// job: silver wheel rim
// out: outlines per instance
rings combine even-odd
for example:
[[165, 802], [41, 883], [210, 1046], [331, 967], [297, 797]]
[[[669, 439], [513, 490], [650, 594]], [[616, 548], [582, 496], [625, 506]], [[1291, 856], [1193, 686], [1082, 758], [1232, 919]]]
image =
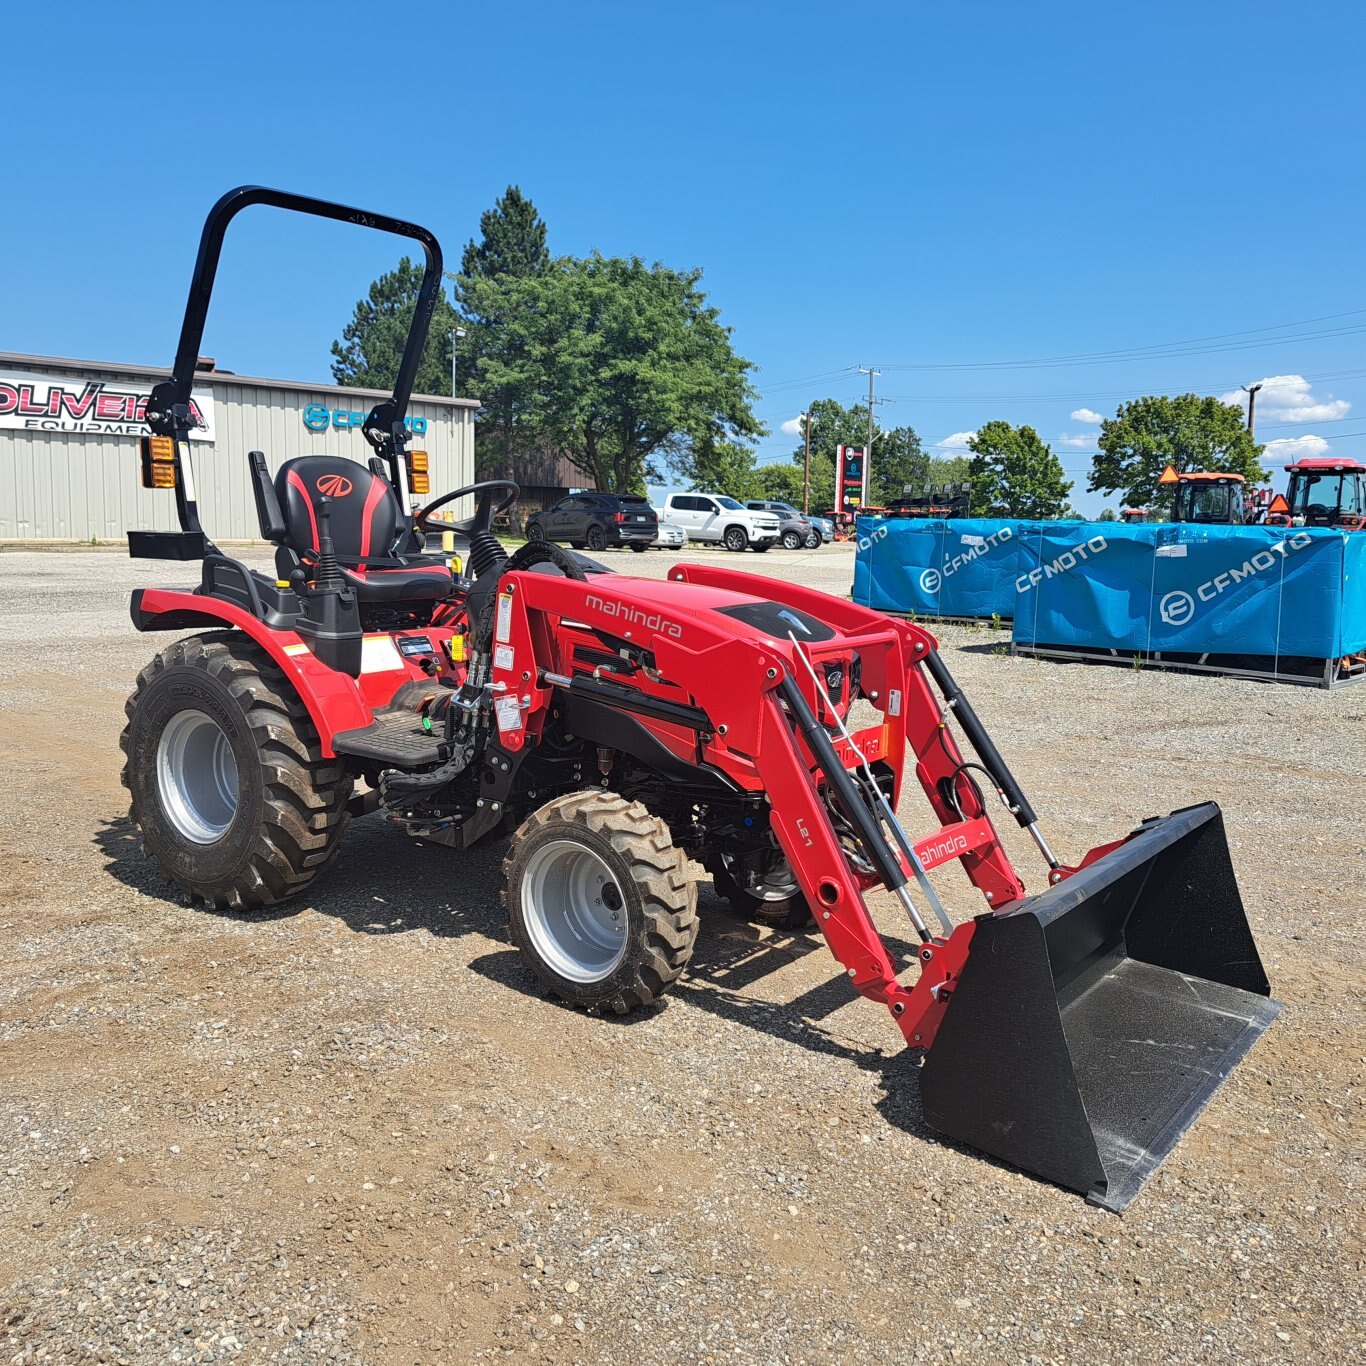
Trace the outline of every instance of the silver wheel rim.
[[214, 719], [198, 709], [186, 709], [173, 716], [162, 732], [157, 753], [158, 788], [163, 809], [176, 830], [187, 839], [201, 845], [213, 844], [223, 837], [235, 817], [239, 800], [239, 772], [228, 736]]
[[581, 984], [598, 983], [611, 975], [625, 956], [627, 944], [627, 911], [621, 889], [610, 867], [597, 853], [574, 840], [551, 840], [536, 850], [528, 861], [521, 888], [523, 918], [532, 944], [543, 962], [562, 978]]
[[745, 542], [744, 534], [740, 532], [733, 531], [726, 534], [725, 542], [728, 548], [733, 551], [743, 549]]

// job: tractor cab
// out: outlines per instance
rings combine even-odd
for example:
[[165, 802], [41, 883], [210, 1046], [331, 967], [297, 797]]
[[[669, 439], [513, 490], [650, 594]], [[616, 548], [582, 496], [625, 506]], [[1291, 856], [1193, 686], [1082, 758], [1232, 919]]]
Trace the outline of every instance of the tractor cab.
[[1299, 526], [1335, 527], [1346, 530], [1366, 529], [1366, 465], [1352, 459], [1306, 458], [1285, 467], [1290, 476], [1286, 495], [1277, 501], [1274, 511], [1278, 522]]
[[1142, 524], [1147, 522], [1148, 516], [1148, 509], [1141, 508], [1124, 508], [1120, 511], [1119, 520], [1126, 524]]
[[1175, 477], [1173, 522], [1220, 525], [1241, 525], [1250, 520], [1247, 514], [1246, 482], [1243, 476], [1230, 473], [1184, 472]]

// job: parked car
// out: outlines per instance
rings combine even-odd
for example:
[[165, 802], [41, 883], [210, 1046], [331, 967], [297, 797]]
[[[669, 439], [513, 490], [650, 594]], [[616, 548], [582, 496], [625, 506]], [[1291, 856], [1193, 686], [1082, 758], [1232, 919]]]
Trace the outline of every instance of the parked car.
[[806, 514], [802, 513], [786, 502], [767, 500], [749, 500], [745, 506], [751, 510], [773, 512], [780, 520], [780, 540], [784, 548], [792, 550], [801, 548], [816, 549], [821, 545], [823, 538], [819, 529]]
[[655, 514], [660, 517], [656, 538], [651, 544], [653, 548], [672, 549], [679, 549], [687, 545], [689, 539], [685, 530], [679, 525], [663, 520], [662, 516], [657, 509]]
[[595, 492], [580, 492], [568, 496], [552, 506], [533, 515], [527, 523], [527, 539], [555, 542], [568, 542], [573, 548], [600, 551], [610, 546], [629, 547], [634, 551], [644, 552], [655, 539], [658, 531], [658, 516], [646, 498], [638, 495]]
[[727, 550], [742, 551], [749, 548], [759, 552], [767, 551], [778, 541], [780, 530], [779, 518], [771, 512], [751, 510], [727, 495], [708, 493], [670, 494], [666, 499], [663, 512], [669, 521], [683, 528], [690, 540], [723, 544]]
[[833, 541], [835, 536], [835, 524], [830, 518], [808, 514], [810, 520], [817, 528], [821, 534], [822, 542], [827, 544]]

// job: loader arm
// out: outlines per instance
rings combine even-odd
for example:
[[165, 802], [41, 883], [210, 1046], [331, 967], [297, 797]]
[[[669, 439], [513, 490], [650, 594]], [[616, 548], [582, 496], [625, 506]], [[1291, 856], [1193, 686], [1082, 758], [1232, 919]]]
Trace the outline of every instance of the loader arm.
[[[556, 652], [557, 623], [572, 621], [617, 637], [647, 637], [661, 675], [679, 684], [712, 726], [702, 743], [704, 758], [739, 782], [767, 793], [773, 829], [827, 942], [857, 991], [889, 1008], [910, 1046], [929, 1047], [975, 928], [970, 921], [944, 937], [925, 935], [917, 956], [920, 976], [912, 988], [897, 982], [897, 969], [870, 915], [863, 893], [880, 882], [894, 891], [905, 887], [912, 873], [904, 856], [876, 826], [861, 799], [837, 791], [847, 762], [827, 736], [825, 755], [802, 732], [799, 712], [817, 718], [827, 705], [797, 661], [791, 641], [742, 639], [698, 615], [679, 613], [677, 620], [654, 613], [640, 632], [623, 612], [624, 583], [607, 599], [592, 584], [532, 573], [510, 573], [501, 584], [493, 686], [503, 706], [515, 709], [522, 722], [501, 734], [504, 748], [523, 748], [552, 704], [554, 689], [572, 684], [574, 665]], [[902, 697], [883, 725], [891, 733], [887, 760], [899, 770], [902, 739], [912, 722], [925, 756], [916, 763], [928, 793], [962, 761], [946, 732], [940, 740], [943, 719], [918, 665], [907, 659], [902, 635], [856, 608], [838, 645], [862, 650], [868, 687], [887, 706], [894, 692]], [[960, 857], [988, 900], [1006, 904], [1024, 893], [984, 812], [962, 822], [931, 796], [943, 825], [956, 829], [975, 823], [976, 846]], [[874, 872], [856, 871], [832, 822], [827, 789], [856, 824], [861, 821], [861, 843]]]

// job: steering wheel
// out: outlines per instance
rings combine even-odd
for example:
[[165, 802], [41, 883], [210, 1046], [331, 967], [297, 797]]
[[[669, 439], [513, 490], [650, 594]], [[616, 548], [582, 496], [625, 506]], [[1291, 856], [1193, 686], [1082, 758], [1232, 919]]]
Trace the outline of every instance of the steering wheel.
[[[413, 513], [415, 527], [423, 533], [432, 532], [456, 531], [466, 536], [491, 530], [494, 517], [510, 508], [520, 496], [520, 486], [512, 480], [489, 480], [467, 486], [443, 495]], [[474, 514], [469, 518], [454, 522], [443, 521], [429, 525], [432, 515], [439, 509], [460, 498], [478, 494], [478, 500]], [[495, 490], [506, 490], [508, 495], [495, 505]]]

